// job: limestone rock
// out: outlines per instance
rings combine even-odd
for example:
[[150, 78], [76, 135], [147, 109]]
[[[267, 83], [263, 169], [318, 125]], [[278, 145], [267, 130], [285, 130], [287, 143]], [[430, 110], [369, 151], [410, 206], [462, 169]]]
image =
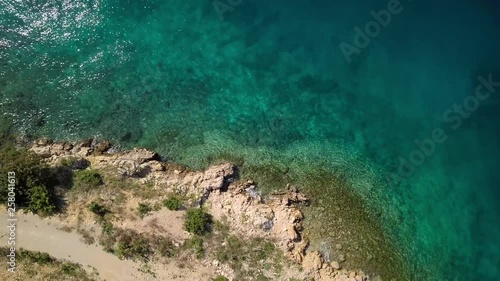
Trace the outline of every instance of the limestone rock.
[[112, 146], [110, 142], [106, 141], [100, 141], [94, 143], [92, 149], [93, 149], [93, 153], [97, 155], [101, 155], [111, 148]]
[[299, 235], [295, 229], [295, 227], [291, 226], [287, 229], [287, 231], [289, 240], [294, 242], [298, 242], [300, 240], [300, 236]]
[[151, 168], [152, 171], [160, 172], [165, 170], [165, 167], [161, 162], [154, 160], [152, 162], [151, 160], [148, 164]]
[[308, 271], [314, 271], [318, 270], [322, 267], [323, 261], [320, 253], [316, 251], [315, 251], [308, 253], [304, 258], [303, 263], [302, 263], [304, 268]]
[[50, 146], [40, 146], [35, 144], [31, 149], [33, 152], [37, 154], [43, 158], [48, 158], [52, 156], [52, 154]]
[[127, 160], [136, 162], [137, 164], [141, 164], [151, 160], [155, 160], [158, 156], [155, 152], [147, 150], [148, 149], [138, 148], [134, 148], [133, 150], [126, 152], [119, 157], [120, 158], [124, 160]]
[[199, 186], [204, 190], [209, 192], [215, 190], [220, 190], [224, 184], [226, 179], [234, 174], [234, 165], [229, 163], [213, 166], [206, 170], [198, 181]]
[[36, 146], [47, 146], [52, 144], [54, 142], [50, 139], [46, 138], [41, 138], [37, 140], [36, 139], [34, 143], [35, 145]]
[[309, 203], [309, 199], [303, 194], [298, 191], [297, 188], [290, 185], [287, 185], [287, 189], [285, 190], [275, 192], [271, 193], [270, 198], [270, 200], [272, 200], [280, 202], [280, 203], [288, 206], [294, 204], [298, 204], [300, 203], [307, 204]]
[[330, 264], [333, 269], [337, 270], [341, 269], [341, 267], [339, 263], [340, 262], [334, 261], [332, 261], [331, 264]]

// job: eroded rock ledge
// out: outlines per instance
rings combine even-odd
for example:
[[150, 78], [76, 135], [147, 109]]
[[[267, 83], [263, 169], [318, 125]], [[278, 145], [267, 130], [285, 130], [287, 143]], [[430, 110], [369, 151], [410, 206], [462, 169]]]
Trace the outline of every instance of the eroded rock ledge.
[[[126, 151], [120, 151], [116, 149], [108, 142], [91, 139], [76, 143], [68, 142], [56, 142], [46, 139], [39, 139], [33, 143], [30, 149], [44, 158], [46, 162], [52, 165], [56, 165], [66, 158], [72, 158], [74, 165], [79, 165], [79, 170], [88, 166], [93, 168], [104, 169], [121, 176], [134, 177], [141, 183], [152, 183], [156, 186], [166, 187], [165, 193], [170, 192], [181, 192], [191, 198], [194, 205], [203, 205], [216, 219], [227, 221], [231, 231], [243, 237], [259, 237], [268, 239], [276, 244], [285, 254], [287, 258], [303, 267], [305, 276], [311, 277], [315, 280], [330, 280], [363, 281], [371, 279], [364, 272], [342, 269], [338, 261], [326, 262], [318, 251], [308, 251], [308, 239], [304, 237], [302, 225], [304, 218], [300, 208], [301, 204], [308, 204], [309, 199], [294, 186], [288, 185], [282, 190], [272, 193], [266, 200], [262, 197], [253, 181], [238, 179], [237, 168], [233, 164], [228, 163], [212, 166], [204, 171], [192, 171], [187, 167], [173, 163], [162, 162], [156, 153], [145, 149], [137, 148]], [[371, 280], [381, 280], [372, 277]]]

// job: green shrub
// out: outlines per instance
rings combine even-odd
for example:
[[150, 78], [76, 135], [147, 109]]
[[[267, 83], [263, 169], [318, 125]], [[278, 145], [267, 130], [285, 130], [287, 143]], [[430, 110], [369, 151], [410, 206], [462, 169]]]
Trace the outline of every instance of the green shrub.
[[48, 191], [52, 196], [53, 192], [52, 187], [58, 183], [53, 171], [51, 168], [41, 162], [41, 157], [26, 149], [18, 149], [10, 144], [5, 144], [0, 147], [0, 202], [3, 204], [7, 202], [8, 186], [9, 183], [8, 172], [15, 172], [15, 183], [16, 203], [20, 206], [27, 206], [29, 203], [31, 189], [37, 186], [46, 186]]
[[52, 257], [49, 254], [35, 251], [29, 251], [22, 249], [21, 248], [18, 254], [20, 260], [24, 260], [35, 263], [41, 264], [50, 264], [55, 262], [56, 260]]
[[229, 279], [223, 276], [219, 276], [221, 275], [217, 276], [214, 280], [215, 281], [229, 281]]
[[204, 254], [203, 240], [200, 237], [196, 236], [191, 239], [187, 240], [185, 243], [185, 247], [192, 250], [196, 256], [198, 258], [202, 258]]
[[62, 158], [59, 162], [60, 165], [71, 168], [78, 160], [78, 158], [74, 157], [64, 157], [66, 158]]
[[138, 208], [138, 212], [140, 213], [141, 217], [143, 217], [149, 214], [153, 209], [149, 204], [143, 203], [139, 203]]
[[260, 261], [269, 258], [275, 251], [275, 246], [273, 243], [256, 238], [256, 244], [260, 246], [255, 248], [256, 255], [256, 259]]
[[104, 234], [111, 235], [113, 232], [113, 224], [107, 220], [104, 220], [102, 223], [102, 233]]
[[131, 259], [135, 260], [138, 259], [143, 261], [147, 260], [151, 252], [150, 246], [148, 240], [147, 240], [139, 234], [135, 232], [128, 232], [120, 236], [118, 240], [117, 246], [115, 250], [115, 254], [122, 259]]
[[178, 250], [172, 241], [164, 237], [160, 236], [155, 238], [153, 243], [155, 252], [164, 257], [173, 257], [177, 255], [178, 254]]
[[45, 186], [36, 186], [32, 188], [29, 192], [29, 202], [28, 209], [34, 213], [42, 215], [49, 215], [54, 212], [56, 208], [53, 202], [51, 195]]
[[210, 230], [210, 224], [212, 223], [212, 219], [211, 215], [205, 212], [201, 209], [192, 209], [188, 210], [185, 218], [184, 226], [187, 231], [191, 233], [199, 235], [203, 235]]
[[59, 163], [60, 165], [71, 169], [78, 170], [83, 170], [87, 168], [90, 164], [91, 163], [87, 160], [83, 158], [79, 158], [71, 156], [70, 157], [66, 157], [61, 159]]
[[64, 262], [61, 267], [61, 270], [65, 275], [76, 276], [79, 274], [82, 269], [80, 265], [74, 263], [68, 262]]
[[182, 204], [181, 200], [177, 197], [174, 196], [170, 197], [163, 202], [164, 206], [170, 210], [178, 210], [181, 208]]
[[114, 251], [114, 247], [116, 243], [117, 239], [117, 236], [115, 235], [111, 235], [107, 233], [103, 233], [99, 238], [99, 244], [104, 248], [102, 249], [106, 252], [113, 253]]
[[[234, 271], [238, 280], [250, 275], [250, 269], [245, 268], [244, 264], [252, 264], [252, 270], [267, 270], [271, 269], [275, 272], [279, 272], [282, 268], [281, 262], [282, 252], [276, 248], [274, 244], [262, 238], [255, 238], [244, 240], [234, 235], [230, 235], [225, 239], [225, 243], [219, 247], [217, 249], [215, 256], [217, 260], [230, 266]], [[256, 281], [257, 280], [257, 276], [252, 275]], [[266, 278], [265, 275], [259, 278]]]
[[99, 204], [95, 202], [91, 202], [88, 206], [88, 210], [97, 215], [102, 217], [107, 213], [109, 212], [104, 206]]
[[85, 169], [87, 170], [82, 170], [75, 173], [74, 180], [74, 186], [78, 189], [84, 190], [85, 191], [93, 189], [98, 187], [103, 184], [103, 179], [101, 175], [96, 171], [91, 169]]
[[[23, 270], [31, 276], [33, 280], [69, 280], [90, 281], [95, 280], [95, 276], [90, 276], [94, 274], [88, 274], [86, 270], [79, 264], [74, 263], [62, 260], [58, 260], [46, 253], [25, 250], [20, 248], [17, 253], [17, 258], [16, 263], [23, 266]], [[11, 251], [6, 247], [0, 247], [0, 255], [4, 256]], [[11, 280], [26, 280], [26, 278], [18, 277]], [[37, 264], [42, 267], [33, 267], [33, 263]]]

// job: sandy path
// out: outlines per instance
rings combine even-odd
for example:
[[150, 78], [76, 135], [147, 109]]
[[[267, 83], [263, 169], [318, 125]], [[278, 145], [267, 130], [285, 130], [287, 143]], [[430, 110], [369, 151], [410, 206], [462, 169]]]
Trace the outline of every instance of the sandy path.
[[[110, 281], [129, 281], [154, 279], [137, 271], [136, 264], [131, 261], [118, 259], [116, 256], [102, 251], [100, 247], [96, 245], [87, 245], [81, 241], [80, 236], [76, 233], [69, 233], [58, 229], [59, 225], [54, 219], [49, 221], [30, 214], [23, 214], [17, 213], [16, 248], [23, 248], [29, 250], [39, 251], [48, 253], [54, 257], [60, 259], [65, 259], [73, 262], [82, 264], [84, 267], [91, 266], [97, 269], [101, 278]], [[1, 244], [7, 246], [8, 227], [0, 227], [0, 234]], [[0, 213], [0, 220], [6, 225], [8, 225], [6, 212]]]

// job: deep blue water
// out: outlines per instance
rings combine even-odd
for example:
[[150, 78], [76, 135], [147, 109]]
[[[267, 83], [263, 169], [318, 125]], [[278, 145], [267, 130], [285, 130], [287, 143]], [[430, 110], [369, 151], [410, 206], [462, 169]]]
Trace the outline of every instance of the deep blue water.
[[[219, 12], [209, 0], [202, 3], [176, 0], [133, 1], [115, 0], [85, 1], [26, 1], [0, 0], [0, 105], [3, 116], [14, 120], [18, 134], [45, 135], [61, 139], [76, 139], [93, 136], [110, 139], [124, 146], [140, 145], [159, 151], [169, 159], [200, 168], [217, 155], [226, 153], [240, 155], [249, 164], [288, 166], [295, 174], [315, 172], [309, 166], [320, 163], [329, 169], [345, 171], [354, 188], [372, 208], [384, 212], [379, 221], [413, 267], [415, 280], [495, 280], [500, 274], [499, 174], [497, 164], [500, 153], [500, 85], [500, 3], [494, 0], [418, 1], [324, 1], [316, 2], [247, 0], [218, 2]], [[356, 26], [365, 31], [367, 23], [372, 33], [356, 44]], [[384, 26], [369, 23], [375, 19], [371, 11], [381, 16]], [[390, 19], [380, 10], [393, 10]], [[413, 162], [413, 167], [402, 166], [405, 161]], [[485, 85], [484, 80], [493, 80], [492, 86]], [[416, 143], [426, 143], [422, 151]], [[435, 142], [424, 141], [434, 136]]]

